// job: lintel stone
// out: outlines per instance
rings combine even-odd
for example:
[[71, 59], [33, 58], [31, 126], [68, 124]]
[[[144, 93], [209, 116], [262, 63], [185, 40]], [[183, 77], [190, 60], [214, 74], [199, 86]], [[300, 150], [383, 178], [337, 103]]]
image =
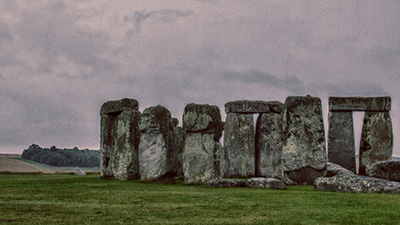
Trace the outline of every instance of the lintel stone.
[[139, 105], [138, 101], [134, 99], [124, 98], [120, 100], [118, 100], [108, 101], [103, 104], [100, 111], [100, 115], [106, 114], [119, 113], [126, 110], [137, 110], [139, 109]]
[[329, 110], [332, 111], [376, 111], [381, 112], [390, 111], [391, 109], [391, 98], [389, 97], [330, 97], [329, 100]]
[[232, 101], [225, 104], [225, 111], [227, 114], [230, 113], [267, 113], [271, 112], [280, 113], [283, 111], [283, 103], [278, 101], [255, 101], [243, 100], [240, 100], [236, 101]]

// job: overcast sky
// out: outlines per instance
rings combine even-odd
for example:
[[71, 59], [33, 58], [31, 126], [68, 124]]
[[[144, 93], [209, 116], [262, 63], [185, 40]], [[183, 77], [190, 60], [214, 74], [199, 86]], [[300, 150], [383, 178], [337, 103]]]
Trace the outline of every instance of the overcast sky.
[[392, 114], [395, 142], [395, 155], [400, 155], [400, 115], [400, 2], [396, 0], [353, 0], [329, 1], [313, 0], [307, 1], [257, 0], [158, 0], [133, 0], [28, 1], [0, 0], [0, 152], [19, 152], [34, 143], [46, 148], [55, 145], [60, 148], [73, 147], [99, 149], [99, 109], [105, 101], [130, 97], [139, 101], [141, 111], [147, 107], [160, 104], [168, 108], [174, 117], [181, 119], [185, 105], [192, 102], [218, 105], [223, 113], [225, 102], [242, 99], [271, 101], [275, 100], [284, 101], [288, 95], [309, 95], [321, 97], [326, 121], [328, 96], [392, 96]]

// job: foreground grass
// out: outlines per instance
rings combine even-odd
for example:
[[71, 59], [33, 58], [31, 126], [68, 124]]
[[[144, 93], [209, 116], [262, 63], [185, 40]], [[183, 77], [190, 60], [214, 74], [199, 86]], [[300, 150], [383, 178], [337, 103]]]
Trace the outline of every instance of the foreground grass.
[[181, 183], [174, 185], [165, 185], [144, 183], [137, 181], [124, 181], [101, 179], [98, 174], [90, 174], [85, 177], [81, 177], [68, 174], [0, 174], [0, 223], [4, 222], [12, 224], [156, 224], [239, 224], [248, 223], [271, 224], [398, 224], [400, 220], [400, 195], [378, 194], [358, 194], [315, 191], [312, 186], [291, 186], [285, 191], [241, 188], [219, 188], [215, 189], [204, 186], [188, 186]]

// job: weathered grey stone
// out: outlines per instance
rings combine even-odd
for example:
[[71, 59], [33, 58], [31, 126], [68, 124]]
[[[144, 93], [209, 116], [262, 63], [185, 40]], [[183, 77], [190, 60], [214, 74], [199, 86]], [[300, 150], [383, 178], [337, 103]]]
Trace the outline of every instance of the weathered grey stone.
[[248, 185], [248, 187], [256, 188], [273, 189], [277, 189], [282, 190], [286, 189], [285, 186], [285, 185], [281, 180], [274, 178], [252, 178], [247, 181]]
[[173, 127], [172, 148], [172, 159], [171, 165], [173, 173], [181, 179], [184, 179], [182, 164], [183, 166], [182, 157], [183, 152], [185, 137], [185, 132], [181, 127], [177, 126]]
[[215, 179], [207, 181], [207, 185], [209, 187], [247, 187], [247, 181], [239, 179]]
[[371, 177], [374, 177], [388, 180], [400, 182], [400, 161], [396, 161], [389, 160], [385, 161], [379, 161], [372, 163], [370, 167], [366, 170], [367, 175]]
[[173, 128], [171, 115], [168, 109], [159, 105], [151, 107], [145, 109], [141, 115], [139, 124], [140, 136], [139, 154], [140, 172], [141, 179], [146, 181], [163, 182], [170, 180], [168, 177], [172, 177], [175, 175], [172, 170], [172, 163], [173, 159], [172, 146], [173, 131], [170, 129]]
[[255, 172], [255, 138], [253, 116], [252, 114], [229, 113], [226, 118], [225, 124], [224, 139], [224, 151], [225, 163], [227, 163], [227, 171], [225, 171], [225, 177], [249, 177], [254, 176]]
[[284, 141], [282, 149], [282, 167], [284, 174], [283, 181], [289, 185], [293, 181], [298, 184], [303, 184], [305, 183], [312, 184], [315, 178], [326, 174], [326, 167], [327, 159], [326, 154], [324, 126], [322, 112], [321, 99], [309, 96], [305, 97], [292, 97], [294, 96], [286, 98], [283, 119]]
[[330, 97], [329, 100], [329, 110], [332, 111], [390, 111], [391, 109], [391, 98], [389, 97]]
[[356, 176], [342, 175], [338, 175], [331, 177], [320, 177], [315, 180], [314, 185], [315, 189], [319, 190], [339, 192], [345, 192], [368, 193], [393, 193], [400, 194], [400, 183], [398, 182], [390, 181], [377, 178], [368, 177], [355, 175]]
[[119, 113], [105, 114], [101, 115], [101, 132], [100, 157], [101, 177], [114, 177], [118, 179], [135, 179], [139, 178], [139, 167], [138, 156], [139, 138], [138, 123], [140, 112], [136, 110], [127, 110]]
[[365, 171], [372, 163], [379, 161], [391, 160], [392, 155], [393, 151], [393, 138], [392, 123], [389, 112], [366, 112], [364, 117], [364, 121], [362, 131], [360, 146], [360, 157], [359, 174], [364, 175], [366, 174]]
[[100, 111], [100, 115], [114, 113], [119, 113], [125, 110], [138, 110], [139, 105], [137, 100], [133, 99], [125, 98], [124, 99], [111, 101], [105, 102], [102, 106]]
[[225, 111], [227, 114], [230, 113], [265, 113], [272, 112], [281, 113], [283, 109], [283, 103], [282, 103], [278, 101], [257, 101], [241, 100], [237, 100], [239, 101], [234, 101], [226, 103], [225, 106]]
[[219, 142], [214, 141], [214, 134], [206, 133], [202, 133], [187, 133], [186, 135], [183, 156], [183, 164], [184, 182], [187, 184], [206, 184], [208, 180], [215, 179], [222, 179], [222, 173], [221, 168], [222, 148]]
[[218, 107], [213, 105], [201, 104], [196, 104], [192, 103], [187, 105], [184, 110], [183, 117], [183, 129], [187, 132], [200, 132], [213, 133], [214, 135], [215, 141], [219, 141], [222, 135], [223, 126], [222, 124], [220, 111]]
[[282, 113], [263, 113], [258, 116], [256, 127], [256, 134], [255, 138], [256, 150], [255, 162], [256, 170], [256, 176], [270, 177], [282, 179]]
[[113, 154], [111, 160], [111, 164], [114, 177], [118, 179], [135, 179], [139, 178], [138, 146], [139, 140], [138, 123], [140, 112], [135, 110], [127, 110], [122, 112], [115, 118], [114, 122], [114, 126], [113, 135], [114, 141]]
[[353, 176], [357, 175], [353, 172], [339, 165], [329, 162], [327, 164], [327, 177], [330, 177], [338, 175], [345, 175]]
[[74, 170], [74, 175], [81, 176], [86, 176], [86, 174], [83, 170], [78, 167], [77, 166]]
[[355, 154], [354, 137], [353, 118], [351, 110], [347, 112], [329, 112], [328, 148], [328, 158], [330, 162], [340, 165], [349, 170], [356, 173], [356, 163]]

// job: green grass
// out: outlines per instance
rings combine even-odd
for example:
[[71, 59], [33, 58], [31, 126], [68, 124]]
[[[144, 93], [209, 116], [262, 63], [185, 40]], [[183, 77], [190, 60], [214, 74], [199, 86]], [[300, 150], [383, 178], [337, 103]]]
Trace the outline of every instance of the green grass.
[[[17, 158], [12, 158], [14, 159], [22, 161], [35, 165], [35, 166], [39, 171], [44, 172], [58, 172], [71, 171], [75, 171], [73, 170], [77, 167], [63, 167], [51, 166], [44, 164], [21, 158], [15, 157]], [[99, 171], [100, 169], [100, 167], [78, 167], [84, 171]]]
[[317, 191], [311, 186], [290, 186], [285, 190], [268, 190], [244, 188], [209, 188], [203, 185], [185, 185], [181, 183], [174, 185], [166, 185], [146, 183], [138, 181], [121, 181], [109, 179], [101, 179], [97, 173], [92, 173], [84, 177], [67, 174], [10, 174], [2, 173], [0, 177], [0, 223], [10, 221], [10, 224], [182, 224], [244, 224], [248, 223], [263, 224], [400, 224], [400, 195], [339, 193]]

